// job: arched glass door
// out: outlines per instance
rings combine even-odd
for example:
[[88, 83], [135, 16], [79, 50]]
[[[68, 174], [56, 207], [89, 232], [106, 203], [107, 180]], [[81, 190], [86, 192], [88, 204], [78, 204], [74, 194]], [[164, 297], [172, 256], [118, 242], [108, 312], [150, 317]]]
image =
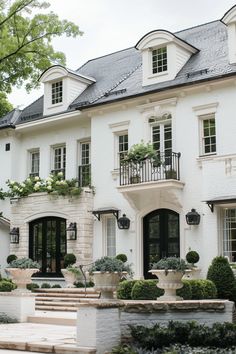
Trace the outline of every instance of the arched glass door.
[[29, 225], [29, 257], [38, 262], [41, 266], [40, 273], [36, 273], [36, 276], [61, 276], [61, 268], [63, 268], [63, 259], [66, 253], [66, 220], [61, 218], [55, 217], [47, 217], [32, 221]]
[[159, 209], [150, 213], [144, 217], [143, 222], [143, 239], [144, 261], [144, 277], [147, 278], [153, 277], [148, 272], [151, 268], [153, 263], [154, 263], [165, 257], [175, 256], [179, 256], [179, 214], [171, 210], [167, 209]]

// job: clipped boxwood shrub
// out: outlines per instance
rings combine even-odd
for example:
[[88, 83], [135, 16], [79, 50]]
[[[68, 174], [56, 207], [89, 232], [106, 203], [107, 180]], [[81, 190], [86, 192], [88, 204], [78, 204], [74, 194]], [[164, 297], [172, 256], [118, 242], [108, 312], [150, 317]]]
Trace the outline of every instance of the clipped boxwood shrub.
[[157, 287], [157, 280], [138, 280], [134, 285], [132, 289], [131, 296], [132, 300], [156, 300], [156, 299], [164, 294], [164, 290]]
[[134, 284], [138, 281], [136, 280], [125, 280], [121, 282], [120, 282], [117, 289], [117, 298], [119, 299], [128, 300], [132, 299], [131, 294]]
[[116, 255], [116, 258], [120, 260], [124, 263], [127, 262], [127, 256], [124, 254], [120, 254]]
[[212, 281], [203, 279], [191, 279], [185, 281], [188, 282], [191, 287], [192, 295], [192, 300], [209, 299], [216, 299], [217, 297], [217, 290], [215, 285]]
[[42, 283], [41, 286], [41, 288], [51, 288], [51, 285], [48, 283]]
[[176, 293], [178, 297], [179, 296], [183, 298], [183, 300], [191, 300], [192, 298], [192, 289], [189, 281], [187, 280], [182, 280], [183, 284], [184, 284], [182, 288], [178, 289], [177, 289]]
[[236, 281], [234, 275], [227, 258], [220, 256], [213, 258], [212, 264], [209, 267], [207, 275], [207, 279], [213, 281], [216, 287], [217, 291], [218, 298], [224, 299], [228, 299], [232, 301], [236, 301]]
[[10, 254], [7, 258], [6, 260], [9, 265], [12, 261], [13, 261], [17, 259], [17, 256], [14, 254]]
[[1, 280], [0, 283], [0, 292], [10, 292], [16, 288], [16, 286], [13, 282], [6, 280]]
[[30, 284], [26, 284], [28, 285], [26, 286], [28, 290], [33, 291], [34, 291], [34, 290], [39, 288], [39, 285], [36, 283], [28, 283]]
[[76, 263], [76, 257], [73, 253], [69, 253], [65, 255], [64, 258], [64, 267], [67, 268], [67, 267]]
[[61, 285], [59, 284], [56, 284], [52, 285], [52, 288], [61, 288]]

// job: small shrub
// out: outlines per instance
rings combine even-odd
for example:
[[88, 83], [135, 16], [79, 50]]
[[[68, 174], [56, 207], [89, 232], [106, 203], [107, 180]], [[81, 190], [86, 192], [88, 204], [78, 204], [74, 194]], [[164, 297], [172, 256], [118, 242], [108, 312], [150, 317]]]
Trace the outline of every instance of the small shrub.
[[65, 255], [64, 258], [64, 267], [67, 268], [67, 267], [72, 265], [76, 263], [76, 257], [73, 253], [69, 253]]
[[10, 254], [7, 258], [7, 260], [6, 260], [9, 265], [12, 261], [17, 259], [17, 256], [14, 254]]
[[132, 289], [131, 294], [131, 298], [134, 300], [156, 300], [158, 296], [159, 297], [164, 294], [164, 290], [157, 287], [157, 280], [138, 280], [140, 281], [136, 281]]
[[186, 255], [186, 259], [188, 263], [192, 264], [192, 265], [198, 262], [200, 258], [198, 253], [195, 251], [189, 251]]
[[132, 299], [131, 294], [134, 284], [138, 281], [136, 280], [125, 280], [121, 282], [120, 282], [117, 289], [117, 298], [119, 299], [128, 300]]
[[182, 288], [178, 289], [177, 289], [176, 293], [178, 297], [179, 296], [185, 300], [191, 300], [192, 298], [192, 289], [190, 284], [188, 280], [182, 280], [183, 284], [184, 284]]
[[[82, 282], [77, 282], [73, 284], [78, 288], [85, 288], [85, 284]], [[86, 283], [86, 288], [90, 288], [94, 287], [94, 283], [91, 281], [87, 282]]]
[[53, 284], [51, 288], [61, 288], [61, 285], [59, 284], [54, 284], [54, 286]]
[[39, 288], [39, 285], [36, 283], [30, 283], [28, 284], [27, 285], [27, 289], [31, 291], [35, 291], [34, 290]]
[[0, 313], [0, 323], [17, 323], [18, 321], [17, 319], [9, 316], [4, 313]]
[[227, 258], [220, 256], [214, 258], [208, 270], [207, 277], [207, 279], [212, 280], [215, 285], [217, 290], [217, 294], [219, 298], [224, 299], [228, 299], [232, 301], [236, 301], [236, 281], [234, 275]]
[[124, 254], [120, 254], [116, 255], [116, 258], [120, 260], [124, 263], [127, 262], [127, 256]]
[[1, 280], [0, 283], [0, 292], [10, 292], [16, 288], [16, 286], [13, 282], [6, 280]]
[[192, 296], [192, 300], [209, 299], [213, 299], [217, 298], [217, 290], [215, 285], [212, 281], [203, 279], [191, 279], [185, 281], [188, 282], [191, 287]]
[[42, 283], [41, 286], [41, 288], [51, 288], [51, 285], [48, 283]]

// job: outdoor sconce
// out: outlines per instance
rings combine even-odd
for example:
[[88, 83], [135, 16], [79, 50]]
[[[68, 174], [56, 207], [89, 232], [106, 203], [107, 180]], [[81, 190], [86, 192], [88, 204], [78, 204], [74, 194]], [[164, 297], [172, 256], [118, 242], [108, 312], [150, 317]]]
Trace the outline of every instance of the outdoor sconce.
[[10, 243], [15, 244], [19, 244], [19, 228], [17, 227], [15, 227], [11, 229], [9, 235], [10, 233]]
[[186, 214], [186, 221], [188, 225], [199, 225], [200, 221], [200, 215], [195, 209], [191, 209], [191, 211]]
[[121, 229], [129, 229], [130, 225], [130, 219], [126, 217], [126, 214], [122, 214], [124, 215], [117, 220], [118, 228]]
[[67, 234], [67, 240], [76, 240], [77, 238], [77, 226], [76, 222], [73, 223], [71, 222], [66, 230]]

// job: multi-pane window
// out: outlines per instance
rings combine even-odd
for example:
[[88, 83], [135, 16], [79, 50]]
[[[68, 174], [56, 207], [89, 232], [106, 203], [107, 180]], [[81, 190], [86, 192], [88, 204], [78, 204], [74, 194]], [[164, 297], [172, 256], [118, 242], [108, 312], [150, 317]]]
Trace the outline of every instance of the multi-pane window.
[[113, 217], [109, 217], [107, 218], [106, 219], [106, 250], [107, 256], [112, 257], [114, 257], [116, 254], [116, 219]]
[[53, 168], [52, 172], [55, 173], [62, 172], [65, 177], [66, 159], [66, 147], [64, 146], [58, 146], [53, 148]]
[[152, 127], [152, 141], [154, 148], [157, 152], [158, 154], [162, 153], [166, 156], [171, 156], [172, 150], [172, 128], [171, 123], [159, 123], [161, 124]]
[[39, 176], [39, 170], [40, 158], [40, 154], [39, 150], [35, 150], [30, 152], [30, 176]]
[[161, 47], [163, 48], [159, 48], [152, 51], [152, 73], [154, 74], [163, 72], [167, 71], [167, 47]]
[[215, 117], [213, 116], [206, 116], [202, 121], [202, 153], [205, 154], [215, 153], [216, 151], [216, 134]]
[[236, 262], [236, 209], [223, 209], [223, 255], [228, 258], [230, 262]]
[[52, 83], [52, 104], [56, 104], [62, 102], [63, 96], [63, 85], [62, 81], [57, 81], [59, 82]]
[[81, 143], [80, 144], [80, 156], [79, 175], [79, 185], [82, 187], [89, 186], [91, 183], [91, 174], [90, 155], [90, 142], [83, 142]]
[[126, 155], [128, 151], [128, 134], [122, 134], [124, 135], [119, 135], [118, 138], [118, 161], [121, 161]]

